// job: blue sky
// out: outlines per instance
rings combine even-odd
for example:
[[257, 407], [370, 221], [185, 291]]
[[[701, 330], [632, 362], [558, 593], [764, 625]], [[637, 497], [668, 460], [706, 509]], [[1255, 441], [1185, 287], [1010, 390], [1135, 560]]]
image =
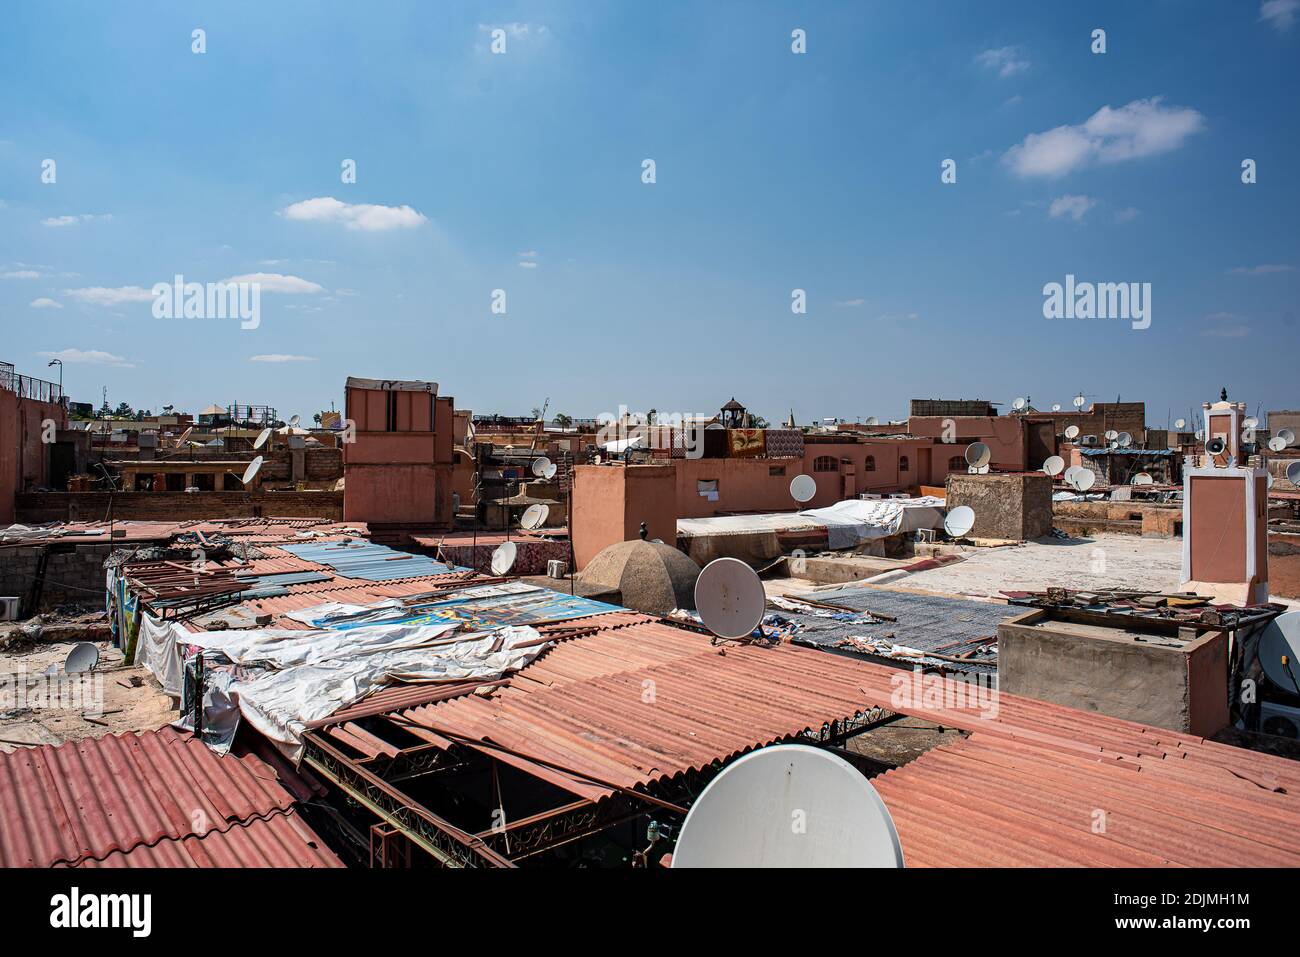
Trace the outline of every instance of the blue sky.
[[[1081, 391], [1100, 400], [1145, 400], [1154, 426], [1227, 389], [1253, 408], [1300, 407], [1296, 355], [1300, 277], [1300, 2], [963, 3], [902, 3], [41, 3], [5, 8], [0, 50], [0, 358], [43, 376], [48, 355], [62, 355], [71, 397], [153, 408], [247, 401], [306, 415], [340, 401], [345, 376], [434, 379], [462, 408], [520, 414], [550, 397], [550, 410], [590, 416], [620, 408], [709, 412], [734, 395], [768, 418], [905, 416], [909, 397], [1031, 398], [1041, 409]], [[256, 330], [229, 319], [155, 319], [147, 290], [179, 274], [197, 283], [260, 275], [263, 308]], [[1071, 274], [1081, 281], [1152, 283], [1150, 329], [1119, 320], [1045, 320], [1042, 288]], [[791, 313], [791, 290], [806, 290], [807, 314]], [[1258, 182], [1241, 183], [1242, 159], [1256, 160]], [[506, 290], [506, 315], [491, 313], [492, 290]], [[1105, 28], [1107, 52], [1092, 54], [1090, 33]], [[957, 183], [940, 182], [941, 162], [956, 160]], [[806, 30], [807, 53], [791, 53], [793, 29]], [[357, 161], [356, 183], [340, 182], [344, 159]], [[491, 29], [505, 30], [506, 52], [493, 54]], [[192, 53], [193, 29], [206, 30], [206, 53]], [[56, 160], [56, 182], [42, 183], [42, 160]], [[656, 161], [656, 183], [642, 183], [643, 159]]]

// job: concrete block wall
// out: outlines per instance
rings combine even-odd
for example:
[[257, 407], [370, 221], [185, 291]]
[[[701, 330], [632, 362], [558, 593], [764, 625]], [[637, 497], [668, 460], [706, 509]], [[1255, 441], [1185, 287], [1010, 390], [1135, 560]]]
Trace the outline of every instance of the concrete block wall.
[[962, 505], [968, 506], [975, 512], [975, 524], [970, 534], [973, 538], [1028, 540], [1050, 534], [1053, 523], [1051, 478], [1042, 472], [1004, 474], [949, 474], [946, 486], [946, 503], [949, 510]]
[[[21, 610], [25, 616], [62, 604], [103, 605], [105, 582], [104, 562], [118, 545], [107, 542], [81, 545], [21, 546], [0, 550], [0, 596], [19, 596], [22, 600]], [[49, 551], [46, 563], [39, 607], [33, 611], [27, 604], [40, 564], [41, 551], [47, 547]]]

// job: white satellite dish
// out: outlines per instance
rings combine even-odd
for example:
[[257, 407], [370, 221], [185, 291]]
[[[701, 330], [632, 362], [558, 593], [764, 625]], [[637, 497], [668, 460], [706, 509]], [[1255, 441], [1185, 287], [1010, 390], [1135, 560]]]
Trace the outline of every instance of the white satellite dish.
[[986, 464], [975, 468], [975, 474], [989, 474], [990, 470], [990, 466]]
[[1131, 484], [1140, 486], [1143, 485], [1150, 485], [1154, 484], [1154, 479], [1148, 472], [1140, 472], [1133, 476]]
[[1073, 477], [1081, 470], [1081, 466], [1071, 466], [1064, 470], [1063, 479], [1067, 484], [1073, 485]]
[[1295, 434], [1290, 428], [1281, 428], [1276, 434], [1277, 438], [1281, 439], [1285, 447], [1295, 444], [1296, 438]]
[[790, 485], [790, 494], [798, 503], [805, 503], [811, 500], [815, 495], [817, 490], [815, 481], [809, 474], [799, 474], [792, 479]]
[[869, 416], [866, 421], [865, 424], [870, 426], [874, 426], [878, 424], [878, 418], [875, 416]]
[[1027, 403], [1025, 397], [1018, 397], [1013, 400], [1012, 407], [1015, 411], [1020, 411], [1025, 408]]
[[543, 477], [545, 472], [552, 464], [551, 460], [545, 456], [532, 460], [531, 469], [533, 475], [539, 477]]
[[1274, 479], [1272, 473], [1266, 473], [1266, 488], [1270, 491], [1273, 487], [1274, 483]]
[[944, 530], [951, 538], [961, 538], [971, 531], [975, 522], [975, 512], [968, 506], [962, 505], [955, 507], [948, 512], [944, 520]]
[[1119, 432], [1115, 430], [1111, 429], [1105, 432], [1104, 434], [1107, 441], [1114, 441], [1119, 437]]
[[296, 428], [299, 424], [301, 420], [299, 414], [294, 414], [289, 418], [287, 425], [291, 428]]
[[1285, 474], [1288, 480], [1294, 485], [1300, 486], [1300, 459], [1289, 464], [1286, 469]]
[[1185, 420], [1182, 418], [1178, 418], [1180, 419], [1175, 420], [1174, 425], [1175, 429], [1180, 431], [1184, 429], [1186, 424]]
[[261, 448], [267, 441], [271, 437], [273, 430], [269, 428], [264, 428], [253, 443], [253, 449], [256, 450]]
[[1064, 458], [1054, 455], [1047, 458], [1042, 465], [1042, 469], [1048, 476], [1055, 477], [1059, 475], [1065, 468]]
[[1257, 417], [1252, 415], [1253, 416], [1247, 416], [1243, 421], [1243, 426], [1247, 429], [1255, 429], [1259, 426], [1259, 421]]
[[263, 463], [263, 457], [259, 455], [251, 461], [243, 474], [241, 481], [244, 485], [248, 485], [256, 475], [260, 469]]
[[1060, 412], [1062, 406], [1058, 403], [1054, 403], [1051, 407], [1052, 412]]
[[1074, 488], [1080, 492], [1087, 492], [1094, 484], [1097, 476], [1089, 469], [1082, 468], [1075, 475], [1071, 483]]
[[193, 427], [187, 427], [177, 439], [175, 444], [178, 448], [185, 443], [193, 432]]
[[765, 592], [761, 581], [753, 569], [739, 559], [724, 557], [710, 562], [697, 577], [694, 594], [696, 608], [706, 628], [716, 636], [727, 639], [739, 639], [749, 636], [761, 624], [766, 602]]
[[1280, 452], [1286, 448], [1286, 442], [1279, 436], [1273, 436], [1268, 443], [1268, 447], [1271, 451]]
[[77, 643], [65, 658], [63, 670], [68, 674], [78, 674], [93, 671], [98, 664], [100, 655], [98, 647], [92, 642], [83, 641]]
[[1118, 440], [1113, 440], [1108, 443], [1108, 448], [1114, 450], [1120, 447]]
[[498, 546], [493, 552], [490, 565], [492, 573], [499, 576], [504, 576], [513, 568], [517, 555], [517, 548], [514, 542], [508, 541]]
[[1204, 435], [1204, 429], [1197, 429], [1194, 433], [1194, 437], [1196, 441], [1203, 441]]
[[[695, 800], [684, 822], [672, 856], [672, 868], [904, 868], [902, 847], [891, 814], [871, 782], [842, 757], [802, 743], [761, 748], [729, 764]], [[806, 825], [800, 829], [791, 826], [795, 815]]]
[[1072, 440], [1079, 436], [1080, 430], [1077, 425], [1070, 425], [1065, 430], [1065, 437]]
[[991, 450], [985, 443], [977, 442], [969, 446], [965, 453], [965, 459], [970, 466], [981, 467], [987, 465], [991, 457]]
[[557, 473], [558, 469], [555, 463], [549, 463], [543, 471], [542, 478], [549, 480], [550, 479], [554, 478]]
[[1081, 393], [1076, 395], [1072, 401], [1075, 408], [1081, 409], [1086, 404], [1086, 397]]
[[1119, 433], [1116, 441], [1121, 448], [1126, 448], [1131, 446], [1133, 439], [1130, 433], [1125, 431]]
[[542, 504], [532, 504], [524, 512], [521, 518], [521, 526], [526, 529], [532, 530], [541, 527], [545, 522], [549, 513], [549, 506]]
[[[1280, 615], [1266, 626], [1261, 636], [1258, 649], [1260, 663], [1267, 677], [1280, 688], [1291, 693], [1300, 693], [1300, 686], [1296, 685], [1300, 678], [1300, 612], [1292, 611]], [[1288, 665], [1281, 664], [1284, 654], [1289, 660]]]

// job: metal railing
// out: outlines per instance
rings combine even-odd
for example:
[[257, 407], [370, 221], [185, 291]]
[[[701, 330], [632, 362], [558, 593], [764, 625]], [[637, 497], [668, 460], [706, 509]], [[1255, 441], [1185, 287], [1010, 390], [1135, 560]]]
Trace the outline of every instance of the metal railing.
[[17, 393], [19, 397], [43, 402], [58, 403], [64, 401], [65, 397], [57, 383], [16, 373], [15, 366], [9, 363], [0, 362], [0, 388]]

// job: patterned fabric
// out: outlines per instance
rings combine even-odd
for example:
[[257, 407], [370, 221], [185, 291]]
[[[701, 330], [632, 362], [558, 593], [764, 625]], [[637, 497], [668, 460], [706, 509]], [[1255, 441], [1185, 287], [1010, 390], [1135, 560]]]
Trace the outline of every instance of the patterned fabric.
[[729, 441], [729, 452], [731, 457], [736, 458], [758, 457], [765, 453], [764, 430], [758, 429], [732, 429], [728, 431]]
[[802, 458], [804, 454], [804, 435], [801, 430], [793, 429], [767, 429], [765, 435], [766, 453], [768, 457], [795, 457]]

